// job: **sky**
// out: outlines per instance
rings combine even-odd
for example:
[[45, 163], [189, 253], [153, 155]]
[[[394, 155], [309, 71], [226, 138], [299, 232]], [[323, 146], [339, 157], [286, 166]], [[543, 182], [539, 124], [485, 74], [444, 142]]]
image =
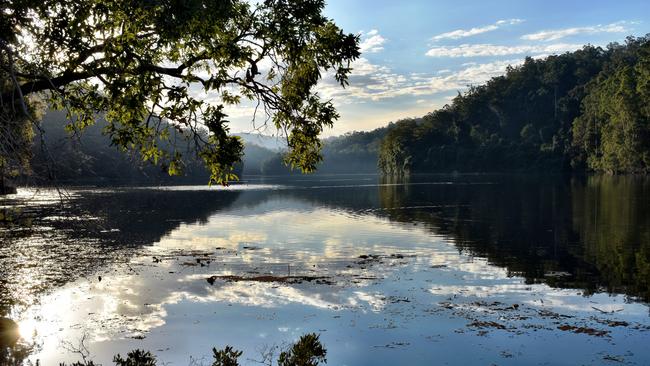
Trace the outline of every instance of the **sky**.
[[[504, 73], [507, 66], [521, 64], [526, 56], [539, 57], [576, 50], [586, 44], [605, 46], [611, 42], [623, 42], [628, 35], [642, 36], [650, 32], [650, 0], [620, 1], [592, 0], [588, 1], [466, 0], [328, 0], [324, 13], [346, 32], [360, 34], [362, 57], [353, 63], [349, 86], [344, 89], [338, 86], [331, 75], [326, 75], [317, 90], [322, 97], [332, 100], [341, 116], [332, 129], [325, 131], [324, 136], [338, 135], [353, 131], [365, 131], [374, 129], [403, 118], [422, 116], [445, 105], [459, 92], [463, 92], [470, 85], [477, 85]], [[251, 130], [250, 118], [244, 114], [233, 118], [233, 131], [238, 132]]]

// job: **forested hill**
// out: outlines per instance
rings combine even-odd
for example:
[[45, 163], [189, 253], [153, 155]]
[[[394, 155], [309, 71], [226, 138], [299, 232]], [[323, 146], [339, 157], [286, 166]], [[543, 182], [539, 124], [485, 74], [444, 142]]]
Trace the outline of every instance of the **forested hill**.
[[[323, 142], [322, 154], [324, 159], [317, 167], [316, 174], [338, 174], [377, 173], [377, 163], [380, 143], [388, 131], [392, 128], [393, 124], [367, 132], [353, 132], [340, 136], [327, 138]], [[255, 139], [248, 139], [252, 142], [245, 145], [245, 150], [243, 170], [244, 175], [296, 175], [301, 173], [297, 170], [290, 170], [283, 162], [284, 151], [261, 146], [257, 144]]]
[[484, 85], [471, 88], [453, 99], [452, 103], [417, 120], [406, 120], [396, 123], [382, 141], [379, 156], [379, 167], [384, 174], [399, 175], [414, 172], [472, 171], [523, 171], [527, 170], [562, 171], [598, 171], [614, 173], [650, 173], [650, 36], [639, 38], [629, 38], [624, 45], [612, 44], [605, 48], [587, 46], [574, 52], [540, 59], [527, 58], [522, 66], [508, 68], [505, 75], [493, 78]]
[[[169, 176], [165, 166], [159, 166], [143, 161], [139, 155], [123, 151], [112, 145], [110, 139], [103, 132], [107, 123], [100, 115], [96, 118], [95, 123], [76, 133], [65, 130], [69, 122], [64, 111], [49, 110], [44, 114], [41, 126], [43, 131], [42, 140], [38, 133], [33, 142], [31, 165], [33, 172], [30, 179], [40, 179], [35, 183], [92, 184], [126, 184], [199, 183], [204, 184], [208, 182], [210, 175], [200, 160], [190, 153], [182, 158], [182, 176]], [[167, 144], [185, 141], [176, 136], [176, 132], [172, 129]], [[239, 165], [238, 172], [242, 171]]]

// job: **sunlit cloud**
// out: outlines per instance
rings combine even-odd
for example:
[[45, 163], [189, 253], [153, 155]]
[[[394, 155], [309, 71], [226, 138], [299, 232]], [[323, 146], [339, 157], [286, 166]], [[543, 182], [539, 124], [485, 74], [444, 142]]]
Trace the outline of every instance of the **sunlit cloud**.
[[602, 33], [623, 33], [632, 31], [630, 25], [637, 24], [636, 22], [621, 21], [605, 25], [599, 25], [583, 27], [576, 27], [553, 30], [546, 30], [524, 35], [521, 38], [525, 40], [540, 41], [553, 41], [572, 36], [583, 35], [590, 35]]
[[558, 43], [547, 45], [526, 45], [508, 46], [489, 44], [464, 44], [456, 46], [442, 46], [434, 47], [426, 52], [426, 56], [433, 57], [450, 57], [452, 58], [467, 57], [506, 56], [511, 55], [521, 55], [526, 54], [530, 55], [541, 54], [553, 54], [573, 51], [583, 47], [579, 44]]
[[378, 30], [374, 29], [366, 33], [362, 33], [362, 38], [361, 42], [359, 46], [362, 53], [377, 53], [384, 50], [383, 44], [387, 41], [384, 37], [380, 35]]
[[440, 34], [432, 37], [432, 41], [436, 41], [448, 39], [454, 40], [473, 36], [489, 32], [494, 31], [504, 26], [519, 24], [525, 21], [522, 19], [508, 19], [506, 20], [500, 20], [492, 24], [480, 27], [477, 27], [469, 29], [460, 29]]
[[334, 83], [325, 83], [319, 86], [319, 92], [324, 96], [332, 99], [339, 104], [362, 103], [366, 101], [375, 101], [404, 96], [427, 96], [445, 92], [461, 90], [469, 86], [482, 83], [493, 77], [503, 75], [508, 65], [515, 66], [521, 64], [524, 59], [516, 59], [502, 60], [480, 64], [470, 64], [456, 71], [448, 70], [441, 70], [431, 74], [418, 73], [402, 74], [396, 72], [385, 66], [376, 65], [363, 58], [353, 64], [354, 71], [350, 79], [350, 85], [343, 90]]

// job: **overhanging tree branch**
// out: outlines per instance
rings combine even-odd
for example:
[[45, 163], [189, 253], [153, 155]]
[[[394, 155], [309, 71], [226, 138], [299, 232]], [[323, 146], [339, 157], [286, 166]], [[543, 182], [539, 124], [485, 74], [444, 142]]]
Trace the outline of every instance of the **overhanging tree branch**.
[[[22, 56], [11, 73], [7, 63], [0, 62], [0, 77], [16, 76], [16, 82], [0, 84], [0, 101], [3, 107], [13, 105], [16, 95], [41, 94], [51, 107], [68, 108], [72, 124], [79, 129], [92, 124], [98, 112], [104, 115], [109, 125], [105, 129], [113, 144], [122, 149], [137, 150], [144, 159], [165, 160], [170, 167], [177, 161], [177, 151], [162, 151], [168, 128], [186, 130], [216, 182], [232, 180], [233, 165], [241, 159], [242, 145], [238, 138], [229, 134], [226, 107], [247, 100], [260, 103], [276, 128], [285, 132], [290, 148], [286, 162], [307, 171], [313, 170], [320, 158], [319, 134], [338, 117], [330, 101], [323, 101], [313, 90], [325, 71], [330, 70], [342, 85], [346, 84], [350, 61], [359, 57], [358, 36], [344, 33], [322, 14], [324, 4], [323, 0], [303, 0], [299, 1], [271, 0], [256, 4], [240, 0], [223, 2], [189, 0], [181, 8], [163, 0], [151, 0], [145, 5], [130, 1], [98, 2], [87, 0], [60, 0], [55, 8], [39, 2], [30, 3], [20, 12], [32, 14], [17, 20], [9, 34], [0, 34], [0, 39], [9, 39], [7, 51]], [[199, 83], [205, 92], [216, 94], [209, 103], [194, 96]], [[147, 122], [153, 114], [166, 123], [153, 129]]]

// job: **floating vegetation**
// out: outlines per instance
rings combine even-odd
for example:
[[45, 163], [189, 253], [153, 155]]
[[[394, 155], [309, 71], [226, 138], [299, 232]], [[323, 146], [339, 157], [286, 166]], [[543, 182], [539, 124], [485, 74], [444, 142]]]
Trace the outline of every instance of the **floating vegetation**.
[[330, 285], [334, 283], [329, 277], [321, 276], [282, 276], [266, 275], [249, 277], [233, 275], [226, 275], [222, 276], [211, 276], [206, 279], [208, 283], [213, 284], [218, 280], [221, 280], [229, 282], [263, 282], [268, 283], [270, 282], [295, 284], [305, 282], [313, 282], [319, 284], [326, 284]]
[[581, 327], [570, 325], [565, 324], [557, 327], [557, 329], [564, 331], [568, 331], [579, 334], [585, 334], [598, 337], [604, 337], [606, 336], [611, 332], [603, 330], [598, 330], [593, 328], [585, 327]]
[[504, 330], [508, 328], [504, 325], [493, 321], [478, 321], [478, 320], [473, 322], [468, 325], [469, 327], [486, 328], [492, 328]]

